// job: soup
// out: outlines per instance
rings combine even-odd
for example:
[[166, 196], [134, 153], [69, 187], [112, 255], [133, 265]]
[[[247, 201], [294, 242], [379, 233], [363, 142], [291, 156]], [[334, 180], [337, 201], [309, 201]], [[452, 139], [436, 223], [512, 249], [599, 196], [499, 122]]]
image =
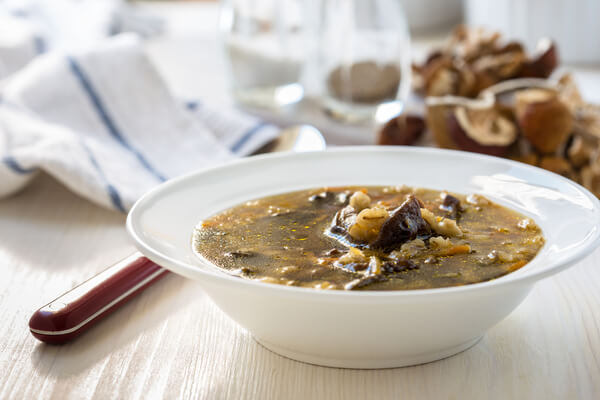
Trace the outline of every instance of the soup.
[[545, 242], [542, 233], [533, 220], [476, 194], [463, 195], [433, 190], [400, 186], [396, 187], [344, 187], [309, 189], [256, 199], [223, 211], [199, 223], [193, 235], [193, 246], [196, 253], [226, 272], [243, 278], [284, 285], [336, 290], [404, 290], [449, 287], [476, 283], [498, 278], [521, 268], [534, 258]]

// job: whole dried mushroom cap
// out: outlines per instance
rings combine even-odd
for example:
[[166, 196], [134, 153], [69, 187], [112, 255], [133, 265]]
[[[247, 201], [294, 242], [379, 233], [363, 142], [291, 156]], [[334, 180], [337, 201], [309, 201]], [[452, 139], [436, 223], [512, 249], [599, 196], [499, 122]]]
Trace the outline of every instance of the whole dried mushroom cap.
[[450, 135], [454, 141], [461, 149], [469, 151], [499, 156], [505, 154], [509, 149], [511, 144], [515, 142], [518, 132], [516, 125], [509, 119], [500, 113], [496, 108], [482, 109], [469, 109], [466, 107], [458, 107], [451, 113], [447, 122]]
[[425, 129], [425, 122], [421, 117], [414, 115], [401, 115], [391, 119], [382, 127], [378, 134], [377, 143], [381, 145], [413, 145], [421, 136]]
[[494, 98], [493, 94], [485, 94], [477, 99], [471, 99], [463, 97], [454, 96], [426, 97], [426, 123], [428, 128], [432, 133], [435, 141], [439, 147], [451, 149], [460, 149], [452, 137], [449, 131], [448, 120], [456, 108], [461, 106], [480, 109], [489, 108], [494, 106]]
[[535, 89], [528, 89], [517, 92], [515, 96], [515, 112], [518, 124], [523, 134], [535, 148], [542, 153], [551, 153], [556, 151], [567, 138], [571, 132], [573, 127], [573, 118], [569, 109], [560, 99], [558, 95], [555, 91], [533, 88]]

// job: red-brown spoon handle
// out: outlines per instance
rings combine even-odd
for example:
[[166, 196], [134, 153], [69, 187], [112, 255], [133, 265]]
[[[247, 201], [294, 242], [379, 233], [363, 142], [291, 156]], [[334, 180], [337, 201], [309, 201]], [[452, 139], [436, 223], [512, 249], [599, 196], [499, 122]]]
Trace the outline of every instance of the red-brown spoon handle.
[[165, 275], [168, 271], [149, 260], [140, 253], [136, 252], [52, 301], [35, 312], [29, 322], [30, 330], [34, 337], [46, 343], [61, 344], [76, 338], [100, 320], [123, 304], [128, 300]]

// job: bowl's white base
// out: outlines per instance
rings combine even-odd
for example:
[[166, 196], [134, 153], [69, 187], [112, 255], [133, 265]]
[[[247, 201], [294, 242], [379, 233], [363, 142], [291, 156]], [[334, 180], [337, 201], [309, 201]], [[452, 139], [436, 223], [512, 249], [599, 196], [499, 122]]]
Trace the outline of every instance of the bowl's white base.
[[302, 353], [277, 346], [255, 337], [254, 338], [257, 342], [269, 350], [285, 357], [295, 360], [307, 363], [321, 366], [343, 368], [366, 369], [395, 368], [416, 365], [435, 361], [449, 357], [468, 349], [477, 343], [483, 336], [479, 336], [475, 338], [455, 346], [438, 351], [409, 356], [381, 359], [364, 359], [334, 358], [324, 357], [316, 354]]

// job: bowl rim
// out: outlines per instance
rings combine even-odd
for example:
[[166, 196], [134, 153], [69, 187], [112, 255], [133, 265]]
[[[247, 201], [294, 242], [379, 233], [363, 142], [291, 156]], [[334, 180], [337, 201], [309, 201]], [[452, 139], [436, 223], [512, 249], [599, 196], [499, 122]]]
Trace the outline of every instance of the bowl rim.
[[[481, 292], [516, 284], [531, 285], [537, 281], [562, 271], [588, 255], [600, 245], [600, 228], [596, 230], [582, 241], [585, 245], [575, 250], [561, 262], [552, 263], [540, 269], [507, 274], [493, 280], [459, 286], [436, 288], [404, 290], [372, 291], [325, 290], [312, 288], [288, 286], [262, 282], [236, 277], [221, 271], [213, 265], [215, 271], [206, 271], [186, 262], [181, 261], [156, 250], [145, 242], [138, 232], [139, 214], [146, 203], [150, 202], [158, 195], [196, 176], [215, 170], [230, 168], [238, 168], [243, 165], [291, 157], [320, 157], [330, 153], [374, 152], [401, 152], [406, 151], [432, 154], [449, 153], [482, 161], [491, 160], [519, 168], [525, 168], [552, 179], [557, 179], [575, 188], [594, 204], [594, 209], [600, 209], [600, 200], [584, 187], [562, 176], [538, 167], [503, 158], [457, 150], [412, 146], [341, 146], [319, 151], [296, 153], [272, 153], [237, 159], [215, 166], [199, 169], [169, 180], [153, 188], [136, 201], [127, 215], [126, 228], [137, 249], [148, 258], [167, 269], [180, 275], [189, 276], [201, 276], [213, 281], [237, 285], [243, 289], [272, 291], [280, 295], [305, 295], [316, 296], [320, 299], [334, 299], [339, 298], [365, 300], [400, 300], [419, 299], [450, 295], [477, 294]], [[595, 224], [600, 226], [600, 215]]]

